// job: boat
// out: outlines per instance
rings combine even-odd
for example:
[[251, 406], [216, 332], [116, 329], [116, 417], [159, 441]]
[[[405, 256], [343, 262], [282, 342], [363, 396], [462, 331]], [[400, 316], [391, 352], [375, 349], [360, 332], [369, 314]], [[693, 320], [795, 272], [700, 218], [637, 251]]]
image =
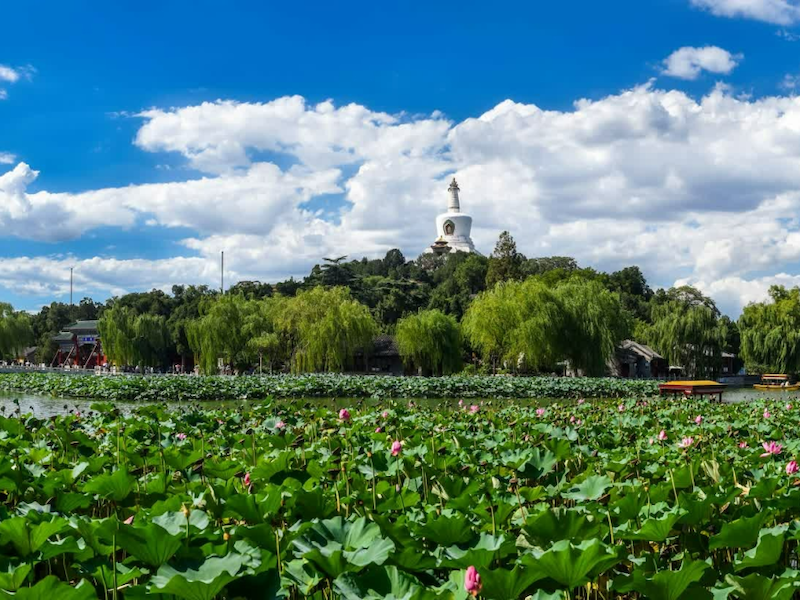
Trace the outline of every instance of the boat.
[[783, 374], [763, 374], [761, 378], [761, 384], [754, 384], [754, 389], [762, 391], [796, 391], [800, 390], [800, 383], [790, 383], [790, 379], [789, 375]]

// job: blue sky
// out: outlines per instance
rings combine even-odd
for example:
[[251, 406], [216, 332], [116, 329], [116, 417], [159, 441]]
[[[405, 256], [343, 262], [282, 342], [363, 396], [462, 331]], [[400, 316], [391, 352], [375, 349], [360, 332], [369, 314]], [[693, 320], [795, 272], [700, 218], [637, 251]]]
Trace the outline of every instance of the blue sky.
[[327, 254], [380, 255], [395, 245], [412, 258], [434, 239], [433, 218], [444, 207], [447, 177], [460, 177], [465, 210], [474, 213], [476, 244], [487, 254], [500, 231], [508, 228], [528, 255], [569, 254], [598, 269], [640, 264], [655, 285], [691, 282], [714, 296], [729, 314], [762, 295], [770, 283], [798, 284], [800, 244], [794, 209], [800, 187], [800, 110], [793, 96], [800, 79], [800, 14], [796, 0], [623, 0], [612, 3], [376, 3], [148, 2], [126, 3], [54, 2], [16, 3], [0, 8], [6, 26], [0, 43], [0, 177], [0, 300], [28, 310], [67, 296], [68, 266], [75, 265], [79, 292], [102, 300], [113, 294], [179, 283], [214, 283], [219, 249], [230, 255], [231, 277], [270, 280], [301, 274]]

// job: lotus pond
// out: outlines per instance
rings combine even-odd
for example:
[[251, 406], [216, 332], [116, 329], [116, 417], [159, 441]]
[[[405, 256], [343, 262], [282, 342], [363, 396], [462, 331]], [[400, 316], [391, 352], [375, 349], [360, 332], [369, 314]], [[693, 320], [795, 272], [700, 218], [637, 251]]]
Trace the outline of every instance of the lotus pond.
[[800, 536], [800, 475], [795, 459], [800, 450], [800, 406], [777, 400], [717, 405], [704, 402], [630, 399], [567, 401], [540, 407], [507, 401], [476, 404], [447, 402], [437, 408], [387, 400], [374, 405], [355, 403], [342, 411], [293, 400], [268, 401], [235, 409], [188, 405], [179, 410], [144, 405], [123, 416], [112, 404], [99, 404], [87, 412], [47, 418], [0, 416], [0, 597], [31, 599], [139, 598], [153, 596], [199, 600], [247, 598], [396, 599], [633, 598], [791, 598], [800, 588], [797, 553]]
[[133, 402], [184, 401], [215, 401], [248, 399], [329, 397], [344, 398], [497, 398], [597, 398], [644, 397], [658, 393], [657, 381], [601, 378], [478, 376], [422, 377], [368, 376], [327, 374], [224, 377], [158, 376], [149, 377], [131, 376], [108, 376], [31, 373], [0, 374], [0, 391], [13, 391], [60, 397], [87, 398]]

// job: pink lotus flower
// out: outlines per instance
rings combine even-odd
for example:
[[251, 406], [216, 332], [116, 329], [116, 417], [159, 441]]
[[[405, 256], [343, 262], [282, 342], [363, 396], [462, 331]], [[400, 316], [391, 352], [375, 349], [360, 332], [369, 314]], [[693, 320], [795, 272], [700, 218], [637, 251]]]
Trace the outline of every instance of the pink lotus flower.
[[581, 405], [585, 403], [585, 399], [584, 398], [580, 398], [577, 403], [579, 404], [577, 405]]
[[285, 428], [286, 426], [285, 422], [281, 420], [275, 424], [275, 428], [279, 430], [281, 430]]
[[376, 435], [377, 434], [381, 433], [382, 429], [381, 427], [377, 427], [375, 430]]
[[763, 417], [764, 419], [768, 419], [772, 416], [766, 408], [763, 413]]
[[545, 409], [543, 408], [539, 408], [536, 410], [536, 414], [539, 418], [540, 417], [544, 416], [545, 412]]
[[578, 419], [576, 422], [576, 426], [580, 426], [582, 424], [582, 420]]
[[473, 414], [477, 413], [480, 409], [478, 405], [471, 405], [469, 409], [470, 413]]
[[793, 407], [791, 403], [787, 403], [786, 406], [786, 410], [792, 410]]
[[692, 437], [684, 437], [678, 445], [681, 448], [687, 448], [691, 447], [694, 443], [694, 438]]
[[619, 412], [623, 412], [625, 409], [624, 404], [619, 404], [618, 406], [618, 410]]
[[178, 433], [176, 436], [178, 440], [182, 441], [186, 439], [187, 437], [188, 436], [184, 433]]
[[649, 445], [653, 445], [655, 440], [651, 437], [648, 441]]
[[574, 423], [575, 421], [576, 420], [574, 415], [572, 416], [570, 416], [570, 423]]
[[79, 411], [75, 411], [75, 416], [76, 418], [80, 418], [81, 416], [81, 412]]
[[792, 475], [798, 472], [799, 469], [798, 464], [796, 461], [793, 460], [786, 464], [785, 470], [787, 474], [788, 475]]
[[481, 577], [474, 566], [469, 566], [466, 571], [464, 587], [467, 592], [474, 597], [477, 597], [482, 588]]
[[351, 417], [350, 413], [349, 412], [346, 408], [342, 408], [339, 413], [339, 419], [346, 422], [350, 421]]
[[458, 402], [458, 406], [461, 407], [465, 406], [464, 405], [464, 403], [463, 399], [460, 399]]
[[700, 415], [698, 415], [695, 419], [695, 423], [698, 425], [700, 425], [703, 421], [703, 417]]
[[249, 472], [244, 475], [243, 482], [246, 487], [249, 487], [251, 483], [251, 480]]
[[392, 443], [391, 448], [391, 455], [394, 456], [398, 456], [400, 453], [402, 449], [402, 443], [398, 440], [396, 440]]
[[782, 445], [772, 441], [769, 442], [765, 442], [761, 445], [764, 448], [765, 452], [761, 454], [761, 457], [767, 457], [771, 455], [777, 455], [781, 453], [782, 449]]
[[388, 418], [389, 414], [388, 411], [384, 410], [381, 415], [384, 419]]
[[665, 430], [662, 429], [659, 433], [658, 436], [658, 440], [660, 441], [664, 441], [667, 439], [667, 435], [665, 431]]
[[745, 441], [743, 441], [738, 444], [739, 449], [740, 448], [743, 449], [748, 447], [748, 443]]
[[[124, 524], [128, 525], [132, 525], [135, 515], [131, 515], [131, 516], [124, 520]], [[787, 473], [788, 471], [788, 465], [787, 467]]]

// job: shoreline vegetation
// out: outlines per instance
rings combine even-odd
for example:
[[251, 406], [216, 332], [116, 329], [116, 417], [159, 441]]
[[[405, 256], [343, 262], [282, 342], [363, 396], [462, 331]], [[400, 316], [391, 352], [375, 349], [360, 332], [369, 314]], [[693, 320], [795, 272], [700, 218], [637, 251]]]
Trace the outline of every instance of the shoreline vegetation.
[[351, 398], [457, 399], [468, 398], [513, 399], [518, 398], [639, 398], [657, 395], [659, 381], [606, 378], [565, 377], [458, 376], [430, 377], [325, 374], [253, 376], [117, 376], [76, 375], [45, 373], [0, 374], [0, 392], [24, 392], [38, 395], [71, 398], [95, 398], [106, 400], [137, 402], [255, 400], [271, 397], [276, 399], [312, 397]]

